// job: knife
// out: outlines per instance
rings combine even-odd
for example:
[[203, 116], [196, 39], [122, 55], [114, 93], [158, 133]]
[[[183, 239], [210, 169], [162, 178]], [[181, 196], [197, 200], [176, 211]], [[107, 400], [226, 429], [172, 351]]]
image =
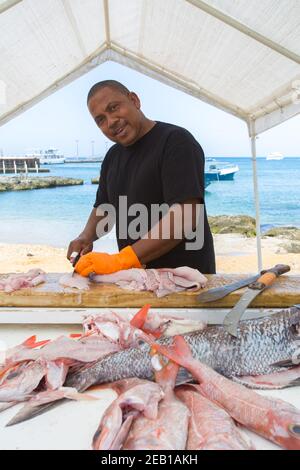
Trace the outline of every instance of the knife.
[[[79, 260], [81, 256], [80, 252], [79, 254], [78, 252], [74, 259], [72, 259], [72, 265], [75, 269], [75, 266]], [[74, 268], [72, 275], [72, 278], [76, 272]]]
[[285, 273], [290, 271], [290, 267], [286, 265], [279, 264], [274, 267], [270, 269], [265, 271], [257, 280], [249, 285], [246, 291], [242, 296], [235, 306], [229, 311], [225, 317], [223, 324], [227, 332], [233, 336], [237, 338], [237, 328], [240, 320], [245, 311], [254, 299], [257, 296], [267, 287], [268, 287], [275, 281], [277, 277]]
[[210, 289], [198, 295], [197, 300], [201, 302], [210, 302], [218, 300], [223, 298], [232, 292], [241, 288], [245, 287], [259, 279], [260, 276], [267, 271], [262, 271], [262, 272], [251, 277], [237, 281], [233, 283], [220, 287]]

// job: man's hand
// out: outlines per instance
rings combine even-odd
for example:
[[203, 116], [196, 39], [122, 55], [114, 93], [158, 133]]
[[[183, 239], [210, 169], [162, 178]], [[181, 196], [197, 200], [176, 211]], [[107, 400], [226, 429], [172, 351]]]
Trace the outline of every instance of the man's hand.
[[81, 275], [87, 277], [90, 273], [103, 274], [108, 274], [116, 272], [122, 270], [133, 268], [142, 268], [141, 264], [139, 260], [131, 246], [127, 246], [118, 253], [112, 255], [105, 253], [89, 253], [86, 255], [82, 256], [75, 266], [75, 271]]
[[72, 253], [76, 252], [82, 254], [80, 255], [85, 255], [93, 250], [93, 242], [90, 240], [84, 237], [78, 236], [75, 240], [71, 241], [68, 248], [67, 257], [70, 261]]
[[98, 238], [96, 231], [97, 225], [105, 216], [102, 215], [98, 216], [97, 213], [97, 209], [93, 208], [90, 215], [88, 220], [84, 229], [78, 237], [69, 244], [67, 255], [67, 257], [72, 263], [71, 257], [74, 252], [84, 255], [92, 251], [93, 249], [93, 242], [97, 240]]

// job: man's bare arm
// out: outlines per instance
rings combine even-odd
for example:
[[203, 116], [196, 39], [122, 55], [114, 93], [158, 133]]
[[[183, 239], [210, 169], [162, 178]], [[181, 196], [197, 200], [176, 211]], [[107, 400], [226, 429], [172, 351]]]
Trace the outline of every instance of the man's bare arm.
[[[181, 204], [174, 206], [169, 211], [143, 238], [132, 245], [133, 249], [141, 263], [142, 264], [146, 264], [151, 261], [158, 258], [172, 250], [176, 246], [184, 239], [184, 234], [190, 233], [197, 227], [199, 215], [197, 209], [197, 204], [201, 204], [199, 199], [190, 199]], [[189, 209], [187, 212], [182, 210], [184, 205], [188, 205]], [[166, 234], [166, 228], [168, 229]]]

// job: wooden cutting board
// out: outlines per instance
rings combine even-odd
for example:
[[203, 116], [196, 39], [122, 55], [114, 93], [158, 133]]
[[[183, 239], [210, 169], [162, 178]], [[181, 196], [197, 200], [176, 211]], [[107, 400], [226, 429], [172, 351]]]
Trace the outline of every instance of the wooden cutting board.
[[[200, 304], [197, 300], [197, 295], [205, 289], [194, 292], [182, 292], [171, 294], [162, 298], [157, 298], [155, 294], [150, 292], [132, 292], [113, 285], [108, 285], [91, 284], [90, 290], [81, 292], [75, 289], [61, 287], [58, 282], [62, 274], [52, 273], [47, 275], [47, 282], [34, 288], [20, 290], [10, 294], [6, 294], [0, 291], [0, 307], [68, 307], [72, 308], [85, 307], [139, 307], [149, 303], [152, 307], [169, 308], [192, 308], [203, 307], [207, 308], [218, 307], [226, 308], [234, 306], [245, 289], [241, 289], [216, 302]], [[278, 308], [291, 306], [300, 302], [300, 276], [290, 276], [284, 275], [277, 280], [274, 285], [267, 289], [254, 300], [252, 307], [267, 308], [271, 307]], [[226, 275], [207, 275], [209, 280], [207, 289], [222, 286], [251, 276], [253, 274], [228, 274]]]

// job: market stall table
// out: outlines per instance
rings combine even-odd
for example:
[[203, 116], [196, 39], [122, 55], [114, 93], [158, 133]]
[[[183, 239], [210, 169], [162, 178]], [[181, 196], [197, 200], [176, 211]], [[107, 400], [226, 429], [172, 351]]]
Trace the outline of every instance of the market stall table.
[[[209, 323], [221, 323], [229, 308], [235, 304], [245, 289], [234, 292], [224, 299], [208, 304], [198, 304], [197, 299], [199, 292], [181, 292], [158, 299], [153, 293], [127, 291], [112, 285], [92, 285], [90, 291], [82, 292], [62, 288], [58, 282], [60, 274], [48, 274], [46, 283], [32, 289], [26, 289], [9, 294], [0, 293], [0, 356], [1, 350], [19, 343], [35, 333], [39, 340], [57, 337], [62, 334], [76, 333], [80, 331], [80, 324], [84, 316], [114, 309], [125, 316], [130, 312], [136, 312], [138, 307], [150, 302], [153, 311], [164, 314], [193, 319], [205, 320]], [[90, 449], [93, 435], [106, 408], [116, 396], [112, 390], [102, 390], [92, 393], [98, 396], [99, 400], [88, 402], [67, 402], [29, 421], [8, 428], [4, 426], [21, 407], [22, 403], [0, 414], [0, 449]], [[300, 276], [285, 276], [278, 279], [275, 284], [255, 299], [254, 307], [247, 311], [244, 318], [252, 318], [269, 313], [268, 306], [276, 311], [281, 308], [300, 303]], [[276, 391], [258, 392], [263, 394], [281, 398], [300, 408], [300, 400], [299, 387]], [[248, 275], [210, 275], [207, 289], [237, 281]], [[250, 436], [257, 449], [280, 449], [271, 443], [248, 431], [243, 431]]]

